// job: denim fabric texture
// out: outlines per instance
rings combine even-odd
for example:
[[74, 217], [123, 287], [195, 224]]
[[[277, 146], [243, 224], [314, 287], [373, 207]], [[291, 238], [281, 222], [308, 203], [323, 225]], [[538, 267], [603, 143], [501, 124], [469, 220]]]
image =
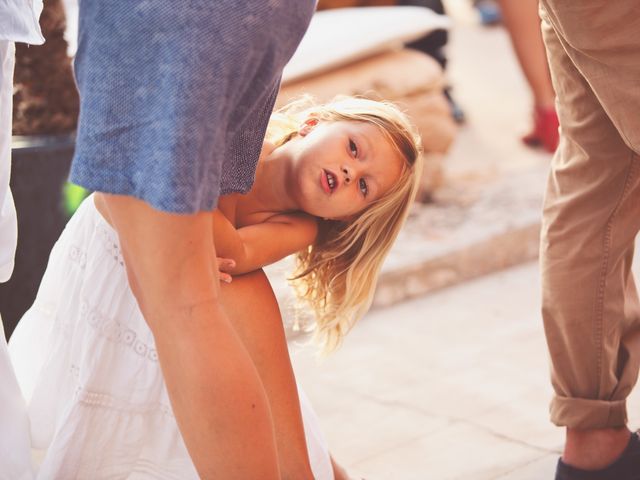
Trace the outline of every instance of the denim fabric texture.
[[75, 72], [81, 100], [80, 119], [70, 180], [92, 190], [134, 196], [163, 211], [182, 213], [211, 210], [216, 206], [219, 195], [235, 192], [247, 192], [251, 187], [266, 128], [278, 91], [282, 71], [305, 32], [315, 7], [315, 0], [264, 0], [249, 2], [229, 0], [177, 2], [140, 0], [115, 1], [82, 0], [80, 4], [78, 48], [75, 60]]

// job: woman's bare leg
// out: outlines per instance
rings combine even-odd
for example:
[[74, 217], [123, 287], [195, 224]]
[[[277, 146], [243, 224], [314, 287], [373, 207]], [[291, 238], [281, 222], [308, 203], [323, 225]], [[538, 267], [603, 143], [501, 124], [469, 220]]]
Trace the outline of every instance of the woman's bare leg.
[[261, 379], [269, 400], [275, 428], [280, 470], [283, 479], [298, 479], [313, 478], [311, 471], [300, 409], [300, 404], [293, 372], [287, 347], [281, 314], [274, 294], [266, 275], [261, 271], [234, 277], [231, 284], [221, 284], [221, 303], [230, 321], [250, 355]]
[[555, 109], [555, 94], [552, 82], [541, 32], [540, 19], [538, 13], [538, 0], [501, 0], [500, 4], [502, 9], [504, 22], [509, 32], [519, 63], [531, 90], [534, 105], [533, 112], [533, 130], [522, 138], [523, 142], [530, 146], [540, 146], [549, 152], [555, 152], [559, 141], [558, 119]]
[[555, 96], [548, 65], [545, 48], [542, 38], [538, 8], [538, 0], [500, 0], [504, 22], [509, 32], [513, 46], [522, 70], [531, 89], [536, 107], [545, 108], [554, 108]]

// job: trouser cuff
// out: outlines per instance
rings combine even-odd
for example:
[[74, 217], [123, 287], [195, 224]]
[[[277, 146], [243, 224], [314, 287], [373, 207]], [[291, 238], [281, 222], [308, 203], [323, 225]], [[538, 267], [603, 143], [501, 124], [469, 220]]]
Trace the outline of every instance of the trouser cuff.
[[614, 428], [626, 426], [627, 422], [626, 400], [610, 401], [554, 396], [551, 403], [550, 408], [551, 420], [555, 425], [578, 429]]

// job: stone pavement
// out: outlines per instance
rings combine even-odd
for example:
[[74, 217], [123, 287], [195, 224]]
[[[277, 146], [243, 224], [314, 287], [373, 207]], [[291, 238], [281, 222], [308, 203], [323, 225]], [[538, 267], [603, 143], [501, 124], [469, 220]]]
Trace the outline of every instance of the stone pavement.
[[[561, 443], [561, 432], [549, 424], [546, 413], [550, 392], [547, 375], [546, 352], [537, 307], [539, 293], [535, 264], [527, 264], [418, 299], [372, 312], [354, 329], [343, 348], [320, 364], [309, 351], [296, 344], [292, 348], [297, 377], [316, 409], [334, 455], [338, 460], [370, 480], [383, 479], [393, 480], [496, 479], [511, 472], [511, 479], [550, 478]], [[533, 469], [537, 476], [514, 476], [517, 470]]]
[[[563, 431], [548, 422], [548, 408], [551, 392], [548, 376], [548, 358], [539, 311], [540, 290], [537, 262], [531, 262], [393, 306], [374, 310], [357, 325], [340, 350], [323, 360], [318, 360], [309, 347], [295, 340], [291, 344], [292, 357], [298, 380], [314, 405], [334, 456], [346, 466], [370, 480], [438, 480], [459, 479], [482, 480], [551, 480], [562, 445]], [[630, 397], [629, 412], [632, 428], [640, 427], [640, 391]], [[635, 273], [640, 276], [640, 262], [636, 262]]]

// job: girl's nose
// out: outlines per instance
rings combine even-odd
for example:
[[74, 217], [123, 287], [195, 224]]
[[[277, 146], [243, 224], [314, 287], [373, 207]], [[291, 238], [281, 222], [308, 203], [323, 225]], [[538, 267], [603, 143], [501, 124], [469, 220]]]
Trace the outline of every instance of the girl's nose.
[[349, 184], [353, 178], [353, 171], [347, 166], [342, 166], [341, 169], [342, 173], [344, 177], [344, 183]]

